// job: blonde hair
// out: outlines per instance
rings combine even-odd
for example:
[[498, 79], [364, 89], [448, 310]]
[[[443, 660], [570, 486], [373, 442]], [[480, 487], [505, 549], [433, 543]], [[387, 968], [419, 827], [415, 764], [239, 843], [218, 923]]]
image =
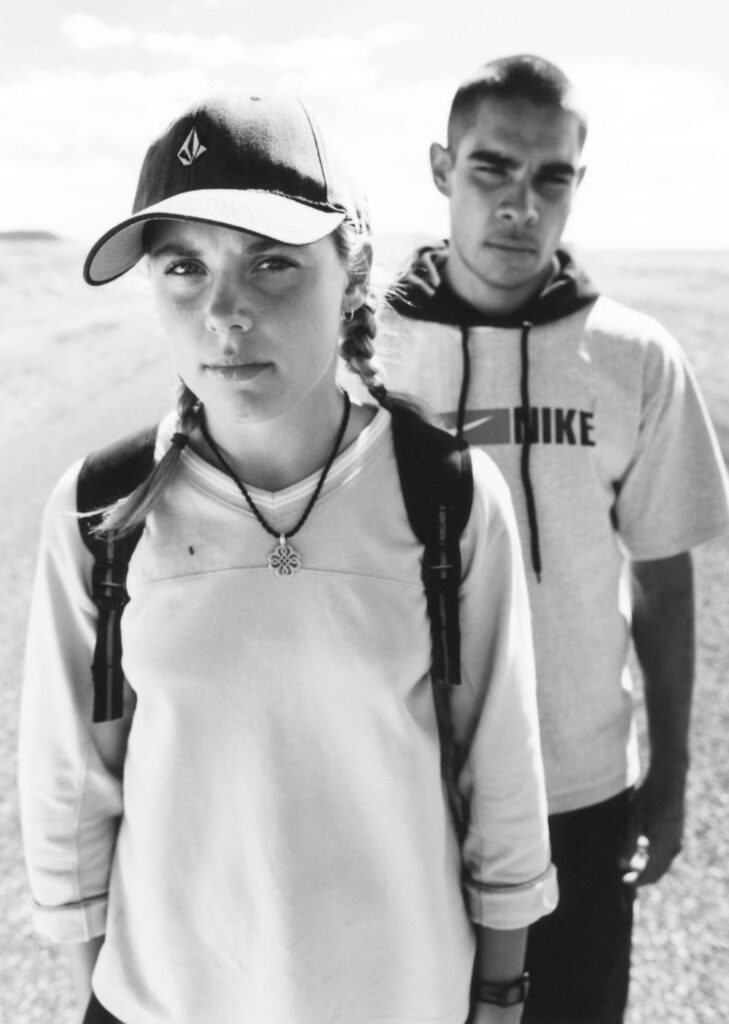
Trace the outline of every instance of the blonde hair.
[[[385, 407], [391, 408], [394, 400], [385, 389], [374, 345], [377, 328], [374, 309], [374, 297], [369, 282], [368, 239], [359, 234], [347, 222], [343, 222], [332, 234], [332, 239], [349, 278], [350, 284], [366, 283], [366, 299], [349, 320], [342, 320], [341, 354], [350, 371], [358, 375], [376, 400]], [[92, 514], [102, 513], [101, 523], [92, 531], [98, 535], [113, 538], [125, 535], [144, 522], [147, 515], [157, 504], [165, 491], [176, 475], [182, 451], [201, 419], [202, 407], [197, 397], [185, 383], [181, 382], [178, 390], [177, 405], [178, 416], [177, 429], [167, 450], [146, 479], [133, 491], [113, 504]]]
[[143, 523], [148, 513], [157, 503], [176, 474], [181, 454], [189, 439], [190, 435], [200, 421], [201, 405], [194, 393], [181, 381], [179, 385], [177, 399], [178, 427], [167, 450], [146, 479], [129, 494], [107, 507], [91, 514], [102, 513], [102, 521], [92, 532], [100, 536], [121, 537]]
[[415, 413], [429, 422], [437, 424], [437, 417], [426, 405], [410, 395], [391, 392], [386, 388], [381, 363], [376, 353], [375, 342], [377, 331], [376, 308], [377, 304], [374, 292], [370, 284], [370, 269], [365, 246], [367, 240], [356, 234], [345, 221], [333, 234], [334, 243], [348, 272], [351, 283], [366, 283], [365, 301], [353, 314], [352, 318], [343, 322], [341, 331], [342, 337], [340, 353], [349, 371], [359, 376], [367, 390], [379, 404], [390, 411], [396, 408], [402, 408]]

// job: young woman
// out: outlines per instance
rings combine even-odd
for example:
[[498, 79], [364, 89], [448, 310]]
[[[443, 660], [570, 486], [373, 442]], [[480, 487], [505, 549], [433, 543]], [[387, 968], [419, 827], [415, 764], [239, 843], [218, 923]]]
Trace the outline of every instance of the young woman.
[[460, 839], [449, 813], [430, 678], [431, 642], [421, 571], [422, 550], [409, 525], [399, 481], [387, 408], [352, 404], [335, 382], [338, 352], [388, 406], [372, 360], [375, 323], [368, 301], [370, 249], [358, 205], [307, 110], [292, 97], [225, 97], [201, 103], [174, 122], [148, 151], [131, 217], [102, 236], [86, 260], [85, 279], [101, 285], [146, 258], [156, 304], [181, 382], [178, 407], [158, 428], [154, 470], [137, 491], [108, 510], [102, 532], [115, 537], [142, 521], [145, 529], [131, 559], [122, 627], [126, 687], [123, 716], [94, 724], [90, 672], [97, 613], [90, 596], [91, 557], [81, 540], [76, 513], [77, 464], [61, 479], [47, 509], [32, 611], [21, 728], [20, 767], [24, 837], [38, 930], [67, 946], [87, 1021], [132, 1024], [383, 1024], [518, 1021], [525, 927], [555, 906], [556, 888], [549, 857], [525, 586], [513, 516], [505, 485], [488, 460], [474, 452], [474, 502], [462, 542], [462, 685], [453, 689], [451, 713], [459, 766], [456, 783], [469, 825]]

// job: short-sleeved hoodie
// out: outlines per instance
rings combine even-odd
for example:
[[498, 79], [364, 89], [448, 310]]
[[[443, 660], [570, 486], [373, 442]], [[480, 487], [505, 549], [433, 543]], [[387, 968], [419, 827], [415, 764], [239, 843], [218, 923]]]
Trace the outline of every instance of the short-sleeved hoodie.
[[[723, 462], [695, 377], [678, 343], [654, 320], [600, 295], [566, 252], [556, 253], [552, 274], [541, 294], [513, 316], [495, 322], [465, 304], [443, 283], [431, 299], [416, 285], [397, 285], [381, 318], [377, 342], [390, 389], [415, 394], [496, 461], [511, 488], [526, 562], [533, 619], [540, 719], [550, 810], [557, 813], [597, 803], [635, 782], [639, 774], [631, 682], [626, 667], [631, 613], [625, 575], [626, 559], [649, 560], [674, 556], [714, 537], [727, 528], [727, 484]], [[349, 388], [353, 377], [345, 373], [341, 381]]]

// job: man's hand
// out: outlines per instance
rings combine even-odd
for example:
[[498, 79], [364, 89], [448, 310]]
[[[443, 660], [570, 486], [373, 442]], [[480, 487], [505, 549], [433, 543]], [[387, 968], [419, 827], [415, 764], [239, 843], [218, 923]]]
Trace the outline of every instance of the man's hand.
[[681, 849], [684, 824], [684, 806], [685, 778], [660, 778], [658, 773], [649, 773], [634, 794], [628, 824], [622, 864], [625, 871], [623, 882], [637, 887], [657, 882], [668, 870]]
[[655, 882], [664, 875], [681, 848], [684, 823], [684, 800], [689, 758], [689, 729], [694, 667], [694, 616], [691, 554], [685, 552], [670, 558], [633, 562], [631, 566], [633, 606], [632, 630], [636, 653], [642, 669], [650, 748], [650, 765], [646, 777], [635, 792], [627, 829], [623, 863], [626, 884], [639, 886]]

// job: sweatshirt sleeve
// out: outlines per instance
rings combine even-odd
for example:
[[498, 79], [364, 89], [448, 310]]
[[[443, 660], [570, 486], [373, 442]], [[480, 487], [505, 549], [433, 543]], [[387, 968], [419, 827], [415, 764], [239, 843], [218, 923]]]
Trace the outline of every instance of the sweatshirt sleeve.
[[132, 708], [129, 693], [126, 697], [124, 718], [114, 722], [92, 724], [93, 688], [91, 665], [96, 632], [96, 611], [89, 594], [92, 558], [82, 542], [75, 513], [78, 463], [63, 476], [45, 509], [38, 562], [30, 611], [21, 708], [19, 746], [19, 788], [24, 849], [34, 907], [34, 927], [44, 938], [57, 942], [80, 943], [105, 932], [108, 880], [122, 808], [122, 767]]
[[521, 928], [551, 912], [557, 904], [556, 872], [550, 861], [546, 798], [537, 715], [536, 685], [527, 589], [515, 518], [507, 485], [491, 460], [482, 452], [474, 451], [474, 508], [462, 540], [464, 576], [461, 592], [462, 684], [450, 690], [458, 763], [457, 788], [467, 812], [467, 828], [463, 843], [466, 899], [474, 923], [499, 929]]
[[678, 343], [658, 324], [648, 321], [653, 329], [644, 344], [641, 418], [633, 458], [623, 478], [618, 482], [615, 515], [619, 534], [631, 557], [638, 560], [670, 557], [699, 545], [725, 532], [729, 523], [729, 484], [718, 442], [695, 375]]

